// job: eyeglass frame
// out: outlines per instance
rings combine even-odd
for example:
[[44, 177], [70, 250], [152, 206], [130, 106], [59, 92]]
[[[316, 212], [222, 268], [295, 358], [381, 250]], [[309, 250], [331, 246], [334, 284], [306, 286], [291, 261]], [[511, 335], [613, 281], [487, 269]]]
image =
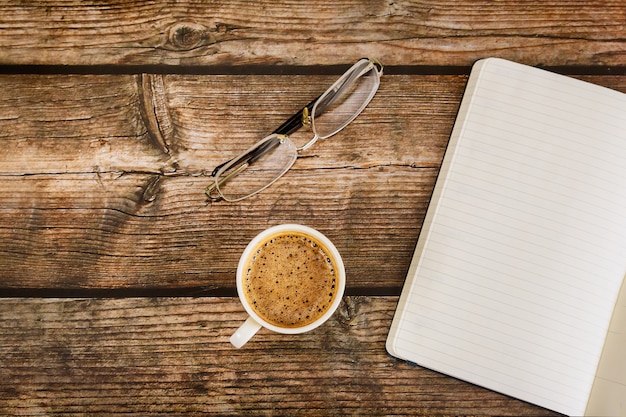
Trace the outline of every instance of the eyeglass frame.
[[[266, 189], [284, 175], [291, 167], [299, 155], [298, 153], [309, 148], [319, 139], [329, 138], [339, 132], [354, 120], [367, 106], [377, 91], [380, 77], [383, 73], [383, 65], [378, 60], [369, 58], [362, 58], [353, 65], [325, 91], [292, 116], [269, 135], [257, 142], [245, 152], [215, 167], [211, 174], [216, 180], [206, 188], [205, 193], [211, 200], [218, 201], [222, 199], [231, 202], [239, 201], [252, 196]], [[370, 93], [369, 97], [363, 103], [360, 109], [356, 112], [338, 128], [326, 135], [320, 137], [314, 129], [314, 137], [301, 147], [296, 147], [296, 158], [283, 172], [263, 187], [252, 193], [237, 199], [226, 199], [219, 188], [219, 184], [237, 175], [245, 169], [253, 162], [287, 139], [290, 135], [304, 126], [313, 126], [314, 122], [313, 118], [315, 114], [323, 114], [325, 108], [319, 111], [320, 99], [328, 95], [331, 100], [327, 103], [322, 103], [328, 107], [340, 91], [339, 86], [348, 86], [373, 68], [377, 76], [377, 85]], [[247, 157], [248, 158], [241, 168], [237, 169], [231, 174], [220, 181], [218, 179], [221, 171], [230, 168], [229, 164]], [[364, 60], [370, 63], [358, 73], [353, 72]], [[345, 81], [349, 76], [353, 76], [352, 81]], [[335, 95], [327, 94], [335, 89]], [[219, 196], [211, 195], [215, 190]]]

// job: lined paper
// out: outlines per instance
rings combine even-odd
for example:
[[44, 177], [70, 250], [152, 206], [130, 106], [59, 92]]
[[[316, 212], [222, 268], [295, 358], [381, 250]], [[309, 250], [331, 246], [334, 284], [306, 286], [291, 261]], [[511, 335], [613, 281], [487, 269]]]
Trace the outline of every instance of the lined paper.
[[626, 94], [509, 61], [491, 58], [477, 62], [471, 74], [388, 339], [389, 353], [455, 377], [570, 415], [584, 414], [619, 289], [626, 271]]

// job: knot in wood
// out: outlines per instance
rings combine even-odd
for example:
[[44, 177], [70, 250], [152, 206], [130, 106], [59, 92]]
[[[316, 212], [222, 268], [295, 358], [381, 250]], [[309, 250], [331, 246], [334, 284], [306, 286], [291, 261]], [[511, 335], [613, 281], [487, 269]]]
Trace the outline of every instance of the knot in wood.
[[349, 327], [358, 325], [359, 318], [358, 317], [358, 309], [360, 301], [359, 297], [355, 297], [347, 296], [343, 298], [343, 299], [338, 309], [339, 322], [345, 326], [349, 326]]
[[210, 42], [208, 33], [206, 28], [199, 24], [188, 22], [181, 23], [178, 23], [172, 26], [169, 31], [168, 40], [169, 44], [174, 48], [178, 50], [190, 50]]

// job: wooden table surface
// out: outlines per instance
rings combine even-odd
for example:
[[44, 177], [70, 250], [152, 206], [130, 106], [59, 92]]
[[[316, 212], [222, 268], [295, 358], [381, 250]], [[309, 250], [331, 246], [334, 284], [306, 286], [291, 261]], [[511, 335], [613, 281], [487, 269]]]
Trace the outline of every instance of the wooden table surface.
[[[385, 0], [213, 2], [187, 0], [162, 2], [49, 0], [34, 2], [0, 1], [0, 366], [0, 415], [106, 414], [387, 415], [553, 415], [549, 411], [392, 358], [385, 352], [385, 341], [472, 63], [480, 58], [495, 56], [542, 67], [626, 92], [626, 1], [421, 1]], [[239, 256], [250, 239], [269, 226], [293, 222], [305, 224], [324, 232], [341, 251], [347, 269], [347, 291], [339, 310], [324, 326], [304, 335], [288, 336], [261, 330], [247, 346], [237, 351], [227, 341], [246, 316], [236, 295], [234, 275]], [[387, 66], [378, 92], [366, 110], [345, 130], [307, 150], [284, 178], [261, 194], [238, 203], [210, 202], [204, 194], [212, 169], [271, 132], [293, 113], [327, 88], [348, 66], [361, 57], [377, 57]]]

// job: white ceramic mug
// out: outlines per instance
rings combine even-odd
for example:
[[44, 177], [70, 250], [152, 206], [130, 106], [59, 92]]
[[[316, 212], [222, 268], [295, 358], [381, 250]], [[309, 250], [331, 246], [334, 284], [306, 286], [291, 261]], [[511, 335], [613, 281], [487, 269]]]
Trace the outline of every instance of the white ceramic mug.
[[[328, 320], [334, 313], [341, 302], [344, 293], [346, 280], [344, 265], [337, 249], [329, 239], [318, 231], [306, 226], [295, 224], [285, 224], [269, 228], [260, 233], [248, 244], [239, 261], [236, 278], [237, 289], [240, 300], [249, 316], [231, 337], [230, 341], [235, 347], [239, 348], [249, 341], [260, 328], [264, 327], [275, 332], [286, 334], [298, 334], [313, 330]], [[249, 267], [250, 259], [262, 244], [273, 236], [288, 234], [290, 232], [300, 235], [308, 236], [320, 243], [326, 250], [327, 254], [331, 259], [334, 267], [335, 281], [334, 298], [323, 314], [312, 322], [298, 327], [282, 327], [268, 322], [259, 315], [250, 304], [245, 293], [245, 278]]]

